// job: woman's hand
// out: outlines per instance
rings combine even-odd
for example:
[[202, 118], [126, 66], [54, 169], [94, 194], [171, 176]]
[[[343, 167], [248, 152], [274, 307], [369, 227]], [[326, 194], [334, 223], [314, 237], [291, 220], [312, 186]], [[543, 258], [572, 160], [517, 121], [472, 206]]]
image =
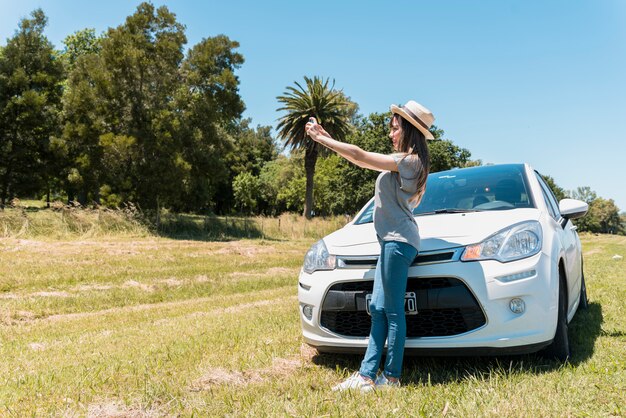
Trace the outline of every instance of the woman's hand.
[[319, 142], [324, 137], [330, 138], [330, 135], [325, 131], [323, 127], [316, 122], [315, 118], [310, 118], [308, 123], [306, 124], [305, 129], [306, 132], [314, 141]]
[[309, 136], [316, 142], [337, 153], [351, 162], [361, 167], [367, 168], [379, 171], [397, 171], [398, 169], [394, 159], [391, 156], [363, 151], [359, 147], [352, 144], [341, 142], [332, 138], [324, 128], [316, 122], [315, 118], [311, 117], [305, 127], [305, 133]]

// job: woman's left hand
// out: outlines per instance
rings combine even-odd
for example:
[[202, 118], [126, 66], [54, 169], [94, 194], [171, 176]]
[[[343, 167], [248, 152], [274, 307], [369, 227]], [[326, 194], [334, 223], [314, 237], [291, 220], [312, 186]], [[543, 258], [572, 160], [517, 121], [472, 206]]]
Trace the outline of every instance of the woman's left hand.
[[314, 118], [310, 118], [310, 121], [306, 124], [305, 131], [314, 141], [319, 142], [323, 136], [330, 137], [323, 127], [316, 122]]

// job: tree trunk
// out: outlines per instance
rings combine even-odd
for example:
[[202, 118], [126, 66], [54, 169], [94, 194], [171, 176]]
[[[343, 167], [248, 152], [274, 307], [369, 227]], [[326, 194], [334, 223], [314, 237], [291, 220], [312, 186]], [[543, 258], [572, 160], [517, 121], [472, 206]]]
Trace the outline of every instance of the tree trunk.
[[312, 215], [313, 207], [313, 195], [314, 177], [316, 161], [318, 156], [318, 150], [316, 144], [311, 144], [306, 148], [305, 157], [306, 188], [304, 211], [303, 215], [308, 219], [311, 219]]
[[0, 194], [0, 207], [1, 207], [3, 211], [6, 205], [6, 204], [8, 193], [11, 171], [10, 167], [9, 167], [6, 172], [3, 179], [2, 184], [2, 190]]
[[159, 197], [157, 194], [156, 199], [156, 230], [158, 233], [160, 226], [160, 204]]
[[68, 186], [69, 187], [66, 187], [67, 198], [68, 196], [67, 202], [68, 206], [75, 198], [75, 193], [73, 188]]

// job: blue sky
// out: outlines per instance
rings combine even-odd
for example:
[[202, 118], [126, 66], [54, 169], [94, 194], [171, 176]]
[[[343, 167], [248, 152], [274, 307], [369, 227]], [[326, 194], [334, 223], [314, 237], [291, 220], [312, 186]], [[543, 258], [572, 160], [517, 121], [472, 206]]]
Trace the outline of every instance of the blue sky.
[[[384, 1], [320, 0], [315, 2], [281, 1], [204, 1], [174, 0], [152, 2], [156, 5], [166, 5], [187, 28], [188, 46], [221, 33], [240, 43], [239, 51], [247, 60], [237, 73], [241, 80], [240, 92], [254, 125], [275, 125], [278, 116], [276, 96], [305, 75], [328, 77], [360, 106], [362, 114], [387, 111], [390, 104], [415, 99], [433, 110], [437, 124], [454, 143], [471, 151], [473, 158], [488, 163], [526, 162], [542, 173], [552, 176], [561, 187], [569, 190], [588, 185], [601, 197], [614, 199], [621, 210], [626, 211], [626, 11], [626, 0], [590, 0], [518, 1], [506, 0]], [[109, 0], [105, 2], [70, 0], [0, 0], [0, 45], [17, 30], [18, 21], [40, 6], [49, 18], [46, 34], [58, 49], [67, 35], [84, 28], [95, 28], [98, 33], [123, 23], [140, 2]]]

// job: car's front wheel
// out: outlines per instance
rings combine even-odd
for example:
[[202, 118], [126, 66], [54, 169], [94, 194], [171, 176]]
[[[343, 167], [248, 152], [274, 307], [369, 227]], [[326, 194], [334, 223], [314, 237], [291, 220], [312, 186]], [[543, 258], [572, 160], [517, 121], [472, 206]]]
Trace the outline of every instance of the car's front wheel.
[[543, 353], [545, 357], [558, 360], [564, 362], [568, 360], [570, 355], [570, 350], [568, 333], [567, 312], [567, 291], [566, 280], [563, 272], [561, 270], [559, 276], [559, 290], [558, 313], [556, 332], [552, 343], [545, 349]]

